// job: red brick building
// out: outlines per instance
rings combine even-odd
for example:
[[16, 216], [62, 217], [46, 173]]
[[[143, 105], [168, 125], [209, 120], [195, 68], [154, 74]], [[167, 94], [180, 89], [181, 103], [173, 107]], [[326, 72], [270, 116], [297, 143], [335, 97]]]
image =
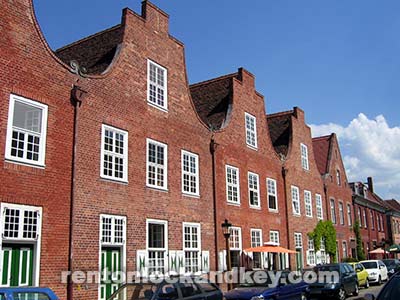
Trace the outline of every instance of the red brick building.
[[374, 193], [372, 177], [368, 177], [368, 183], [366, 184], [359, 182], [350, 183], [353, 193], [353, 198], [354, 214], [360, 225], [360, 231], [363, 243], [363, 247], [366, 257], [375, 257], [374, 255], [370, 255], [369, 252], [379, 247], [386, 246], [387, 234], [386, 212], [387, 208], [383, 200], [379, 198], [379, 196]]
[[[397, 200], [393, 199], [389, 200], [386, 200], [385, 203], [387, 207], [386, 216], [387, 231], [388, 235], [387, 237], [387, 241], [390, 246], [396, 244], [396, 245], [400, 245], [400, 204]], [[398, 254], [396, 254], [396, 257], [398, 257]]]
[[32, 285], [51, 286], [60, 297], [65, 298], [66, 286], [60, 283], [61, 272], [68, 269], [69, 229], [73, 141], [73, 107], [70, 103], [71, 88], [76, 80], [76, 76], [68, 71], [68, 67], [56, 58], [46, 43], [36, 22], [31, 0], [0, 1], [0, 62], [1, 66], [0, 85], [0, 200], [1, 204], [0, 219], [0, 250], [1, 286], [23, 286]]
[[315, 252], [314, 242], [308, 238], [308, 233], [312, 231], [320, 220], [326, 218], [326, 212], [323, 203], [325, 203], [323, 184], [321, 177], [314, 155], [313, 145], [310, 128], [306, 126], [304, 112], [296, 106], [293, 110], [270, 115], [267, 118], [271, 139], [276, 152], [280, 156], [284, 170], [284, 186], [286, 198], [286, 202], [287, 224], [289, 240], [289, 248], [297, 251], [296, 257], [292, 257], [290, 267], [300, 269], [306, 266], [311, 266], [326, 261], [326, 256], [323, 244], [320, 253]]
[[328, 136], [313, 138], [313, 146], [316, 162], [324, 183], [324, 197], [326, 200], [326, 217], [332, 221], [335, 227], [337, 235], [337, 260], [340, 261], [348, 257], [356, 257], [356, 241], [353, 229], [354, 218], [352, 200], [352, 191], [349, 185], [341, 155], [338, 141], [335, 133]]
[[[252, 268], [272, 267], [274, 259], [263, 254], [257, 253], [243, 253], [246, 248], [260, 246], [267, 242], [274, 242], [286, 247], [288, 246], [286, 230], [285, 199], [280, 160], [274, 151], [269, 135], [263, 96], [258, 93], [255, 88], [255, 79], [253, 75], [244, 69], [239, 69], [237, 73], [231, 74], [196, 84], [190, 86], [193, 99], [202, 120], [209, 125], [213, 132], [212, 138], [214, 142], [213, 152], [216, 195], [216, 238], [219, 256], [220, 269], [226, 269], [226, 248], [221, 225], [226, 218], [232, 224], [230, 242], [232, 267], [249, 266], [246, 262], [247, 255], [253, 258]], [[286, 256], [282, 255], [276, 262], [276, 267], [285, 268], [289, 265]]]

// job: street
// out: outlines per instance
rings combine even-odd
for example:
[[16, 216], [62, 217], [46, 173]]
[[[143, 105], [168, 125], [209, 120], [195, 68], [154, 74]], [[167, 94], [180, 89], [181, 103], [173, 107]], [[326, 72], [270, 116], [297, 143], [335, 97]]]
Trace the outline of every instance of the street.
[[360, 290], [359, 295], [355, 297], [354, 296], [347, 298], [350, 299], [356, 299], [361, 298], [366, 294], [372, 294], [376, 297], [380, 291], [384, 284], [380, 285], [381, 286], [377, 285], [373, 284], [375, 285], [371, 285], [368, 289], [362, 288]]

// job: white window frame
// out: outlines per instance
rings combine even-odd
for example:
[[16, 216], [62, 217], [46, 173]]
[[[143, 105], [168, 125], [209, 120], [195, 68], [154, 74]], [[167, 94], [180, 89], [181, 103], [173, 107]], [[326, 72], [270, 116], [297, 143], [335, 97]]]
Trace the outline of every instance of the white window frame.
[[[291, 190], [292, 206], [293, 215], [300, 216], [301, 214], [300, 197], [299, 188], [296, 186], [291, 186]], [[295, 203], [297, 203], [298, 207], [298, 211], [296, 210]], [[294, 191], [296, 191], [297, 199], [294, 196]]]
[[[199, 183], [199, 156], [196, 154], [185, 150], [181, 150], [181, 170], [182, 176], [181, 181], [182, 179], [182, 193], [186, 195], [199, 196], [200, 196]], [[194, 192], [189, 191], [185, 191], [184, 181], [185, 183], [184, 177], [185, 175], [190, 176], [188, 177], [194, 176], [195, 180], [195, 187], [196, 191]], [[184, 159], [185, 155], [189, 157], [189, 171], [185, 171], [184, 168]], [[190, 159], [194, 157], [195, 165], [195, 173], [190, 172]], [[191, 188], [190, 181], [189, 182], [189, 189]]]
[[[186, 252], [197, 252], [197, 271], [200, 271], [201, 269], [201, 224], [199, 223], [183, 222], [182, 225], [182, 248], [184, 252], [184, 258], [186, 261]], [[197, 247], [186, 247], [185, 238], [185, 228], [196, 228], [197, 230]], [[185, 270], [188, 272], [194, 273], [193, 270]], [[186, 262], [185, 264], [185, 269], [186, 267]], [[190, 236], [192, 233], [191, 231]]]
[[[240, 173], [238, 168], [230, 165], [226, 165], [225, 167], [226, 183], [226, 192], [227, 202], [231, 204], [240, 205]], [[228, 169], [234, 171], [236, 174], [236, 179], [237, 183], [236, 184], [228, 182]], [[229, 198], [229, 187], [232, 187], [232, 200], [233, 198], [233, 191], [236, 187], [237, 191], [237, 201], [231, 200]]]
[[323, 211], [322, 196], [319, 194], [315, 194], [316, 208], [316, 213], [317, 219], [322, 220], [323, 220]]
[[331, 198], [330, 199], [330, 203], [331, 220], [333, 224], [337, 224], [336, 208], [335, 203], [335, 199]]
[[275, 230], [270, 230], [269, 234], [269, 238], [270, 242], [271, 242], [277, 245], [280, 245], [280, 235], [279, 231]]
[[305, 170], [309, 170], [309, 161], [308, 148], [306, 144], [301, 143], [300, 145], [301, 161], [302, 168]]
[[[278, 205], [278, 197], [277, 186], [277, 182], [276, 180], [271, 178], [267, 178], [267, 195], [268, 207], [269, 211], [276, 212], [279, 210]], [[271, 208], [269, 198], [271, 196], [275, 197], [275, 207], [277, 208]], [[273, 187], [274, 191], [274, 193], [272, 193], [270, 187], [270, 182]]]
[[[147, 100], [148, 104], [163, 111], [168, 111], [168, 72], [166, 68], [149, 59], [147, 61]], [[164, 92], [164, 105], [160, 105], [150, 100], [150, 83], [151, 85], [150, 76], [150, 66], [153, 65], [158, 69], [161, 69], [164, 73], [164, 86], [162, 86], [157, 83], [155, 84], [156, 88], [161, 88]]]
[[367, 228], [367, 221], [366, 210], [364, 207], [363, 212], [363, 216], [364, 228]]
[[[24, 164], [27, 164], [32, 166], [45, 167], [46, 140], [47, 136], [47, 128], [48, 110], [48, 106], [44, 104], [26, 98], [21, 96], [10, 94], [9, 109], [8, 114], [7, 133], [5, 153], [5, 158], [6, 160]], [[17, 128], [17, 131], [25, 133], [25, 138], [29, 134], [40, 137], [39, 144], [39, 152], [37, 161], [31, 160], [26, 158], [28, 141], [26, 139], [24, 142], [23, 158], [12, 156], [11, 157], [12, 138], [14, 126], [13, 125], [15, 102], [19, 102], [23, 104], [28, 105], [41, 110], [42, 111], [41, 128], [41, 132], [40, 134], [24, 129]]]
[[347, 241], [343, 240], [342, 243], [342, 254], [343, 254], [342, 256], [344, 259], [348, 257], [349, 254], [347, 245]]
[[[106, 179], [117, 181], [126, 182], [128, 181], [128, 132], [124, 130], [111, 126], [102, 123], [101, 134], [101, 142], [100, 177]], [[119, 134], [123, 136], [123, 141], [124, 145], [123, 149], [123, 153], [122, 155], [113, 151], [107, 151], [104, 149], [105, 143], [105, 133], [106, 129], [113, 132], [113, 149], [115, 150], [116, 145], [116, 141], [115, 134]], [[108, 154], [113, 158], [112, 167], [112, 171], [113, 175], [111, 176], [104, 174], [104, 162], [105, 164], [104, 155]], [[114, 171], [115, 173], [115, 163], [114, 159], [115, 157], [123, 159], [123, 174], [122, 178], [116, 177]]]
[[341, 175], [340, 170], [336, 170], [336, 175], [337, 185], [340, 186], [341, 184]]
[[338, 206], [339, 210], [339, 221], [340, 225], [344, 225], [345, 224], [344, 211], [344, 206], [343, 202], [339, 200]]
[[303, 246], [302, 233], [295, 232], [294, 235], [295, 245], [295, 249], [299, 249], [301, 248], [302, 250]]
[[[163, 190], [168, 190], [168, 145], [158, 141], [148, 138], [146, 140], [146, 186], [152, 188]], [[149, 159], [149, 146], [150, 144], [154, 144], [157, 146], [163, 147], [164, 149], [164, 164], [162, 168], [164, 172], [164, 179], [163, 186], [159, 186], [156, 184], [150, 184], [149, 181], [149, 169], [150, 165], [156, 166], [156, 170], [159, 166], [162, 166], [156, 163], [154, 164], [155, 163], [150, 164]], [[156, 183], [157, 181], [157, 175], [158, 173], [156, 171]]]
[[[41, 248], [42, 226], [42, 220], [43, 216], [42, 207], [15, 204], [7, 203], [0, 203], [0, 215], [2, 220], [5, 213], [5, 208], [11, 209], [20, 210], [20, 217], [23, 216], [24, 211], [38, 211], [37, 232], [37, 239], [17, 238], [12, 238], [14, 239], [4, 237], [4, 221], [1, 222], [0, 231], [0, 236], [1, 240], [0, 245], [0, 260], [3, 261], [3, 249], [4, 245], [8, 242], [13, 242], [20, 243], [29, 242], [34, 244], [34, 252], [35, 254], [33, 260], [34, 260], [33, 267], [34, 265], [33, 276], [33, 286], [39, 286], [40, 274], [40, 270]], [[18, 228], [23, 232], [23, 226]], [[21, 222], [22, 217], [20, 220], [20, 225], [24, 225]], [[19, 238], [21, 235], [19, 233]]]
[[370, 212], [371, 225], [371, 229], [374, 230], [375, 230], [375, 220], [374, 215], [372, 209]]
[[[260, 190], [260, 186], [259, 175], [255, 173], [251, 172], [248, 172], [248, 180], [249, 204], [251, 208], [257, 208], [257, 209], [261, 208]], [[252, 204], [251, 201], [251, 192], [253, 192], [253, 196], [255, 193], [257, 197], [257, 202], [256, 204]], [[257, 188], [251, 187], [250, 183], [254, 180], [251, 180], [251, 177], [254, 177], [256, 180], [256, 187]]]
[[312, 199], [312, 193], [310, 191], [306, 190], [304, 192], [304, 197], [305, 209], [306, 217], [312, 218], [313, 216]]
[[[261, 246], [263, 245], [262, 230], [263, 229], [259, 229], [251, 228], [250, 231], [251, 243], [251, 247], [256, 247]], [[258, 242], [255, 240], [259, 239], [259, 241]], [[259, 236], [256, 236], [257, 235]]]
[[347, 207], [347, 211], [348, 225], [351, 226], [352, 226], [352, 219], [351, 210], [351, 206], [348, 202]]
[[307, 259], [307, 264], [311, 266], [315, 266], [316, 264], [316, 254], [315, 250], [314, 241], [308, 237], [308, 242]]
[[[100, 238], [100, 242], [102, 246], [123, 246], [126, 242], [126, 216], [114, 215], [104, 214], [100, 214], [100, 230], [99, 234]], [[103, 241], [103, 224], [104, 218], [112, 220], [111, 221], [111, 227], [110, 232], [111, 230], [110, 242], [107, 242]], [[116, 220], [122, 221], [122, 240], [121, 242], [117, 242], [115, 232], [116, 234]]]
[[[150, 260], [149, 252], [153, 251], [160, 252], [164, 252], [164, 273], [168, 268], [167, 258], [168, 250], [168, 221], [164, 220], [154, 219], [146, 219], [146, 248], [148, 259]], [[162, 248], [155, 248], [149, 247], [149, 226], [150, 224], [154, 224], [163, 225], [164, 227], [164, 247]], [[150, 268], [150, 264], [149, 262], [149, 266]]]
[[[257, 122], [256, 117], [246, 112], [245, 113], [245, 120], [246, 142], [247, 146], [253, 149], [257, 149], [258, 148], [257, 131]], [[249, 118], [250, 122], [253, 122], [254, 130], [249, 129], [248, 126], [248, 120]], [[255, 144], [251, 143], [251, 136], [254, 135], [254, 143]], [[249, 124], [250, 126], [253, 124]], [[250, 137], [250, 141], [249, 143], [249, 139]]]
[[[231, 228], [230, 226], [230, 239], [229, 237], [230, 249], [232, 251], [241, 251], [242, 249], [242, 236], [241, 227], [232, 226]], [[234, 236], [234, 231], [236, 231], [238, 235], [238, 247], [232, 246], [235, 245], [236, 241], [231, 240], [233, 239], [235, 235]]]

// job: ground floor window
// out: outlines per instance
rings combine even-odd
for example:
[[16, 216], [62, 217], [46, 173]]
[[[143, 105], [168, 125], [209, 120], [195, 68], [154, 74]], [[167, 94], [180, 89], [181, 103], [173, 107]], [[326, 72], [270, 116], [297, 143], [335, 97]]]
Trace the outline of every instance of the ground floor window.
[[195, 273], [199, 271], [200, 267], [200, 255], [201, 247], [200, 243], [201, 239], [200, 228], [200, 224], [196, 223], [183, 223], [183, 247], [185, 255], [185, 272]]
[[147, 220], [147, 240], [148, 262], [148, 270], [149, 274], [164, 274], [166, 269], [166, 253], [168, 249], [168, 225], [167, 221], [159, 220]]

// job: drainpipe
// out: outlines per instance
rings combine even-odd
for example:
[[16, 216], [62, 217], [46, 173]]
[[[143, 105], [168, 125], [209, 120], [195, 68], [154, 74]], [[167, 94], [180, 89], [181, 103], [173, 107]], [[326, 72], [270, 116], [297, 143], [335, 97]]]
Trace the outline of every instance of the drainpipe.
[[[70, 196], [71, 202], [70, 201], [69, 232], [68, 267], [68, 271], [72, 272], [73, 258], [73, 244], [74, 222], [74, 208], [76, 177], [75, 179], [76, 169], [76, 156], [77, 152], [78, 130], [78, 123], [79, 109], [82, 103], [82, 101], [87, 92], [83, 90], [77, 85], [73, 85], [70, 99], [74, 109], [73, 137], [72, 161], [71, 182], [71, 192]], [[69, 274], [68, 278], [67, 287], [67, 300], [73, 300], [73, 289], [72, 274]]]
[[212, 159], [212, 178], [213, 200], [213, 205], [214, 227], [214, 231], [215, 239], [214, 237], [215, 257], [215, 270], [217, 271], [219, 267], [218, 258], [219, 260], [218, 243], [218, 229], [219, 227], [217, 223], [218, 222], [217, 215], [217, 206], [216, 185], [216, 171], [215, 154], [218, 144], [216, 143], [214, 139], [214, 135], [212, 135], [210, 143], [210, 151]]
[[[288, 201], [287, 189], [287, 185], [286, 176], [288, 172], [288, 171], [283, 165], [281, 170], [282, 174], [284, 186], [285, 206], [286, 226], [287, 234], [287, 247], [290, 248], [290, 233], [289, 228], [290, 230], [289, 222], [289, 218], [288, 205], [287, 201]], [[291, 271], [291, 259], [289, 259], [289, 268]]]

